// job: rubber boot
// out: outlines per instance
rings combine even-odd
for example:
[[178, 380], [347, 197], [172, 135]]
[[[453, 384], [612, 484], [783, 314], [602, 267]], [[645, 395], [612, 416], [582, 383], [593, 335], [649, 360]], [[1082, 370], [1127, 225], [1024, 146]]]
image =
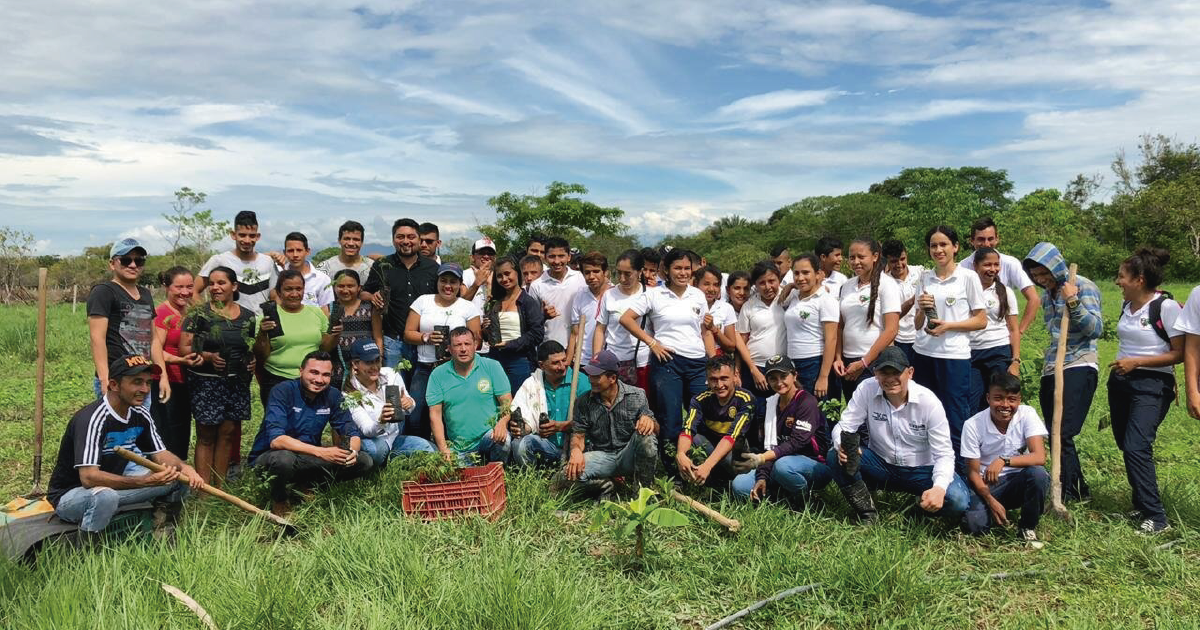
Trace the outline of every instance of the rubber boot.
[[877, 513], [871, 493], [864, 481], [858, 480], [842, 489], [843, 495], [851, 507], [856, 513], [860, 523], [869, 525], [876, 521]]
[[860, 450], [861, 436], [859, 433], [843, 433], [841, 439], [841, 447], [846, 456], [846, 462], [843, 466], [843, 470], [846, 476], [853, 478], [858, 473], [861, 462], [861, 454]]

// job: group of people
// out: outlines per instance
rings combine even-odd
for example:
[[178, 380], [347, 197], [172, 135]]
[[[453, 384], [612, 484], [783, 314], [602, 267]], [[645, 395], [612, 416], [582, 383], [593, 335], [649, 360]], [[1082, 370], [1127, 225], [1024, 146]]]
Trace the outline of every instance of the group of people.
[[[315, 265], [304, 233], [288, 233], [281, 253], [261, 253], [255, 213], [242, 211], [234, 219], [233, 249], [213, 256], [197, 273], [174, 267], [161, 275], [166, 300], [157, 307], [141, 279], [147, 252], [132, 238], [117, 242], [109, 253], [113, 277], [91, 290], [87, 307], [98, 400], [74, 416], [64, 437], [49, 495], [61, 518], [99, 532], [118, 506], [153, 498], [177, 500], [184, 488], [178, 476], [217, 485], [241, 464], [241, 427], [250, 417], [251, 382], [257, 379], [264, 415], [246, 462], [270, 478], [273, 511], [287, 513], [294, 488], [359, 476], [412, 452], [436, 452], [459, 464], [492, 462], [553, 470], [553, 490], [606, 495], [619, 482], [648, 485], [661, 470], [683, 483], [703, 484], [751, 501], [771, 497], [801, 509], [817, 491], [834, 481], [860, 521], [876, 519], [873, 490], [914, 494], [925, 511], [959, 522], [973, 534], [1016, 520], [1022, 538], [1033, 541], [1048, 489], [1044, 419], [1052, 416], [1058, 340], [1065, 336], [1061, 479], [1067, 501], [1090, 496], [1074, 440], [1083, 428], [1100, 375], [1097, 345], [1104, 325], [1096, 283], [1070, 274], [1060, 252], [1041, 242], [1021, 260], [1000, 252], [996, 224], [986, 217], [971, 225], [965, 258], [955, 228], [937, 225], [924, 235], [930, 268], [911, 265], [903, 242], [821, 238], [812, 252], [794, 256], [783, 246], [748, 271], [723, 272], [698, 253], [671, 247], [626, 250], [612, 262], [600, 252], [577, 252], [561, 237], [535, 237], [521, 250], [502, 257], [487, 237], [473, 243], [470, 268], [440, 261], [438, 227], [401, 218], [392, 225], [392, 255], [363, 257], [364, 227], [349, 220], [338, 229], [339, 254]], [[1168, 255], [1143, 247], [1123, 262], [1115, 277], [1124, 299], [1117, 329], [1119, 352], [1109, 368], [1108, 395], [1114, 437], [1124, 458], [1138, 528], [1149, 534], [1169, 528], [1154, 469], [1153, 442], [1175, 393], [1174, 364], [1185, 362], [1189, 412], [1200, 418], [1200, 287], [1183, 307], [1160, 288]], [[1041, 309], [1050, 338], [1042, 364], [1038, 411], [1023, 400], [1021, 338]], [[118, 457], [116, 446], [147, 455], [172, 471], [150, 474]], [[197, 427], [193, 469], [188, 464], [192, 421]]]

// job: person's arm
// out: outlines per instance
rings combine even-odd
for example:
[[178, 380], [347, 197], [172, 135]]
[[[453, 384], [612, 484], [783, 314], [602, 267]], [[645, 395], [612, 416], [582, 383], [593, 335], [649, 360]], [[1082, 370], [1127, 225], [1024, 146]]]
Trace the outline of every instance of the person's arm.
[[600, 353], [604, 348], [606, 338], [607, 328], [605, 324], [597, 322], [593, 333], [591, 354], [594, 356]]
[[865, 355], [861, 358], [864, 368], [869, 366], [882, 351], [885, 348], [892, 344], [898, 331], [899, 314], [894, 312], [884, 314], [884, 327], [878, 338]]
[[834, 363], [837, 358], [837, 349], [839, 322], [822, 322], [823, 334], [823, 345], [822, 360], [817, 380], [814, 385], [814, 394], [820, 399], [828, 394], [829, 378]]
[[165, 403], [171, 398], [171, 390], [169, 378], [164, 357], [165, 353], [163, 345], [165, 341], [165, 334], [161, 336], [152, 333], [151, 354], [151, 362], [158, 367], [160, 371], [159, 380], [159, 401]]
[[1012, 359], [1009, 366], [1009, 372], [1015, 376], [1020, 376], [1020, 371], [1021, 357], [1020, 353], [1021, 343], [1021, 331], [1016, 315], [1006, 315], [1005, 320], [1009, 334]]
[[128, 476], [109, 473], [102, 470], [97, 466], [84, 466], [78, 468], [81, 484], [86, 488], [104, 487], [116, 490], [127, 490], [158, 486], [173, 482], [178, 478], [180, 471], [173, 468], [168, 468], [160, 472], [152, 472], [146, 475]]
[[1019, 330], [1022, 335], [1027, 331], [1034, 321], [1041, 304], [1040, 295], [1036, 286], [1031, 285], [1021, 289], [1021, 294], [1026, 298], [1025, 312], [1021, 317]]
[[209, 267], [206, 265], [194, 279], [194, 286], [192, 303], [198, 305], [202, 304], [205, 300], [204, 291], [208, 284], [206, 270]]
[[89, 336], [89, 344], [96, 374], [100, 384], [100, 389], [102, 397], [107, 391], [109, 360], [106, 342], [106, 336], [109, 318], [101, 316], [89, 316], [88, 320]]
[[509, 352], [522, 352], [530, 348], [537, 348], [543, 340], [544, 332], [544, 313], [534, 298], [523, 292], [517, 302], [517, 311], [520, 317], [521, 333], [519, 337], [504, 344], [504, 348]]
[[420, 325], [421, 317], [420, 313], [414, 310], [410, 310], [407, 318], [403, 336], [403, 342], [413, 345], [425, 345], [426, 342], [424, 336], [420, 331]]
[[[1103, 334], [1103, 320], [1101, 306], [1101, 297], [1097, 288], [1089, 282], [1083, 286], [1072, 285], [1066, 282], [1063, 286], [1063, 292], [1071, 323], [1079, 333], [1088, 339], [1097, 339]], [[1070, 308], [1071, 297], [1077, 298], [1077, 302], [1074, 308]], [[1062, 332], [1069, 335], [1070, 330]]]
[[1188, 411], [1192, 418], [1200, 420], [1200, 334], [1186, 333], [1185, 338], [1184, 369]]
[[915, 304], [917, 295], [915, 293], [914, 295], [901, 303], [900, 313], [899, 314], [901, 318], [905, 317]]
[[571, 434], [568, 461], [566, 465], [564, 473], [566, 478], [573, 481], [578, 479], [584, 471], [586, 462], [584, 454], [585, 442], [585, 434], [577, 431]]
[[385, 348], [382, 327], [382, 311], [378, 308], [371, 308], [371, 327], [373, 340], [381, 351]]
[[699, 402], [694, 398], [689, 401], [688, 411], [684, 420], [682, 430], [677, 439], [677, 446], [676, 460], [679, 471], [685, 479], [693, 479], [693, 472], [695, 467], [689, 452], [693, 442], [693, 436], [702, 418], [702, 413]]
[[1184, 359], [1184, 347], [1185, 341], [1182, 335], [1171, 337], [1170, 351], [1161, 354], [1147, 357], [1128, 357], [1115, 360], [1109, 365], [1120, 374], [1125, 374], [1139, 368], [1167, 367], [1175, 365]]
[[170, 451], [166, 449], [149, 454], [149, 458], [159, 464], [165, 466], [167, 470], [175, 470], [179, 475], [184, 477], [189, 486], [194, 489], [200, 489], [204, 484], [203, 480], [195, 469]]
[[443, 416], [443, 406], [440, 402], [428, 407], [429, 411], [430, 425], [435, 444], [439, 452], [449, 461], [454, 457], [454, 451], [447, 446]]
[[843, 359], [843, 349], [845, 329], [845, 321], [839, 319], [835, 341], [835, 345], [834, 358], [832, 368], [835, 374], [842, 377], [845, 373], [845, 367]]
[[737, 332], [735, 336], [737, 356], [745, 363], [751, 374], [755, 386], [760, 389], [766, 389], [767, 382], [765, 377], [755, 364], [746, 344], [750, 333]]
[[634, 308], [630, 308], [620, 317], [620, 324], [628, 330], [632, 336], [639, 340], [647, 346], [659, 361], [667, 361], [673, 356], [674, 352], [673, 350], [664, 346], [643, 330], [638, 321], [638, 319], [643, 313]]

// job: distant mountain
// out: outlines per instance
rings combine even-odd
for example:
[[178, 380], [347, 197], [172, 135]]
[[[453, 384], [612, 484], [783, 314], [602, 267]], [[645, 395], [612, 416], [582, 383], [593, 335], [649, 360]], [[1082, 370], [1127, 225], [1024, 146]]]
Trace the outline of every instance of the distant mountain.
[[394, 253], [395, 249], [393, 245], [386, 245], [374, 243], [365, 243], [361, 250], [361, 255], [386, 255]]

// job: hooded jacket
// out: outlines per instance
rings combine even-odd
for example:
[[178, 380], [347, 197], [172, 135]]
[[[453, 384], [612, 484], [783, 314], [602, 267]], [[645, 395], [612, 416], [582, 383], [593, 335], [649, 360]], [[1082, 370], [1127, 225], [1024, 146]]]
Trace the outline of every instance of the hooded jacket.
[[[1067, 347], [1064, 367], [1069, 368], [1081, 364], [1097, 364], [1097, 341], [1103, 333], [1103, 320], [1101, 308], [1101, 295], [1095, 283], [1084, 277], [1077, 275], [1075, 284], [1078, 288], [1078, 304], [1069, 310], [1059, 290], [1052, 292], [1043, 289], [1041, 297], [1045, 325], [1051, 340], [1045, 352], [1043, 374], [1051, 374], [1054, 369], [1062, 316], [1065, 308], [1069, 313], [1069, 324], [1067, 332]], [[1058, 286], [1065, 284], [1069, 278], [1068, 266], [1058, 249], [1050, 243], [1042, 242], [1033, 247], [1022, 263], [1027, 274], [1033, 265], [1040, 265], [1049, 269], [1056, 279]]]

